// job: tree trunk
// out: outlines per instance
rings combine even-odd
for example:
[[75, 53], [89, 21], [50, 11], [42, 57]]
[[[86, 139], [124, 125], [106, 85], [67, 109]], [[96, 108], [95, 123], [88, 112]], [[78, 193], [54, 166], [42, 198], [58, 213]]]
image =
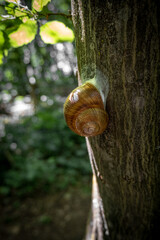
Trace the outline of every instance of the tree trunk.
[[160, 213], [160, 142], [159, 134], [160, 118], [160, 88], [159, 84], [160, 68], [160, 21], [158, 18], [158, 12], [160, 9], [160, 4], [152, 0], [133, 1], [97, 0], [72, 0], [72, 17], [75, 30], [77, 58], [78, 58], [78, 67], [80, 78], [89, 79], [93, 77], [97, 69], [102, 73], [109, 82], [109, 91], [106, 109], [109, 115], [109, 124], [107, 129], [103, 134], [89, 139], [100, 174], [98, 181], [101, 196], [103, 201], [105, 214], [109, 228], [110, 238], [113, 240], [137, 240], [156, 239], [155, 234], [159, 235]]

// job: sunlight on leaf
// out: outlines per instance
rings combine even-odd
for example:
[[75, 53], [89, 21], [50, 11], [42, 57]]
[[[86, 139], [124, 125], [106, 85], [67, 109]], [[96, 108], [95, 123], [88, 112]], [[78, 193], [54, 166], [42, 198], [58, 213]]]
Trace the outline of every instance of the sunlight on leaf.
[[43, 7], [48, 4], [48, 2], [52, 1], [50, 0], [33, 0], [32, 2], [32, 6], [35, 10], [39, 12], [42, 11]]
[[19, 10], [15, 9], [15, 15], [16, 17], [20, 17], [27, 16], [27, 14], [25, 12], [21, 11], [18, 9]]
[[12, 46], [13, 47], [17, 47], [21, 46], [25, 44], [27, 44], [33, 40], [34, 39], [37, 32], [37, 25], [36, 21], [32, 20], [28, 20], [24, 23], [20, 24], [19, 28], [15, 31], [10, 34], [9, 35], [10, 42]]
[[23, 23], [27, 22], [29, 18], [28, 19], [28, 15], [27, 17], [22, 17], [22, 21]]
[[74, 35], [72, 30], [67, 27], [61, 22], [55, 21], [50, 21], [52, 22], [48, 22], [42, 26], [41, 25], [40, 31], [40, 35], [42, 39], [45, 43], [54, 44], [60, 42], [68, 41], [72, 42], [74, 39]]

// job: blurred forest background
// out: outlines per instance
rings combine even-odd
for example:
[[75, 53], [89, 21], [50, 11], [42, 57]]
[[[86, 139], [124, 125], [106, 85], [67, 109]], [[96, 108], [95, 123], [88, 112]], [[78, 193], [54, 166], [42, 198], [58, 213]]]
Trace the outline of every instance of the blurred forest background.
[[[35, 40], [29, 44], [22, 47], [11, 49], [0, 67], [0, 213], [0, 240], [28, 240], [37, 239], [41, 240], [45, 239], [50, 240], [78, 240], [83, 238], [90, 205], [91, 179], [91, 169], [86, 148], [85, 139], [74, 134], [66, 125], [63, 115], [63, 105], [67, 96], [77, 85], [77, 81], [75, 76], [76, 66], [75, 48], [74, 43], [65, 42], [53, 45], [45, 44], [37, 34]], [[53, 0], [47, 6], [50, 11], [68, 13], [70, 9], [70, 0]], [[71, 27], [71, 21], [61, 16], [57, 17], [51, 16], [49, 20], [58, 19]], [[31, 1], [21, 1], [30, 7]]]

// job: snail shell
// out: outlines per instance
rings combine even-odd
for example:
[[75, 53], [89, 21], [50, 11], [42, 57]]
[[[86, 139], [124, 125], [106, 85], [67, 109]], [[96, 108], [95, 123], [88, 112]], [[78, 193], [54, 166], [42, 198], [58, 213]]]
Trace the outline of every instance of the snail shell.
[[90, 83], [86, 83], [73, 90], [66, 100], [65, 104], [64, 105], [64, 114], [67, 124], [71, 130], [81, 136], [95, 136], [100, 134], [106, 129], [108, 122], [108, 115], [104, 108], [104, 105], [100, 94], [96, 87], [92, 84]]

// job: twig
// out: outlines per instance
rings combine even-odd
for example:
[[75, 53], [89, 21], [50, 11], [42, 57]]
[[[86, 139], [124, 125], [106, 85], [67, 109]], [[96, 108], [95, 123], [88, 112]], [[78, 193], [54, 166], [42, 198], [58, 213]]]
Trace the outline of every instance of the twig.
[[47, 18], [48, 21], [48, 17], [51, 16], [59, 16], [57, 15], [65, 17], [72, 20], [72, 15], [71, 14], [57, 13], [46, 13], [45, 15], [43, 14], [39, 14], [39, 16], [43, 16]]
[[[43, 16], [47, 18], [47, 20], [49, 16], [59, 16], [57, 15], [65, 17], [69, 19], [72, 19], [72, 15], [71, 14], [59, 13], [46, 13], [45, 15], [40, 13], [35, 12], [37, 13], [35, 15], [28, 7], [21, 4], [20, 3], [12, 2], [17, 8], [15, 9], [18, 11], [23, 12], [27, 14], [30, 14], [32, 17], [37, 18], [39, 16]], [[0, 6], [5, 7], [5, 5], [4, 4], [0, 4]], [[8, 8], [14, 9], [13, 8], [8, 6]]]
[[[17, 7], [16, 10], [22, 13], [26, 13], [26, 14], [31, 16], [35, 18], [36, 20], [37, 16], [38, 15], [36, 15], [26, 6], [24, 6], [20, 4], [18, 4], [14, 2], [11, 2]], [[5, 5], [4, 4], [0, 4], [1, 7], [5, 7]], [[11, 8], [13, 7], [7, 6], [9, 8], [14, 10], [16, 9]], [[20, 7], [22, 8], [19, 8]], [[17, 16], [16, 17], [17, 19]]]
[[49, 13], [47, 14], [48, 16], [53, 15], [58, 15], [63, 16], [67, 18], [72, 19], [72, 15], [71, 14], [57, 13]]

